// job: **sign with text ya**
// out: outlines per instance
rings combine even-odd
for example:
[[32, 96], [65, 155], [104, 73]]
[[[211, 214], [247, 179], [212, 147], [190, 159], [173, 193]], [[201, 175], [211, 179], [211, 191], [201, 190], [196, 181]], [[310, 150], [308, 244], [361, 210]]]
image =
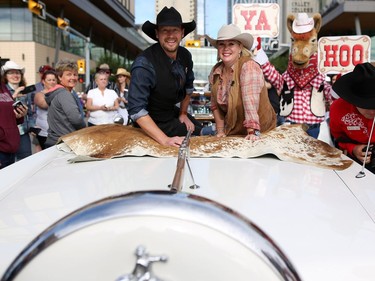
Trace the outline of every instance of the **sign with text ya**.
[[339, 36], [323, 37], [318, 40], [318, 68], [319, 72], [324, 74], [335, 73], [346, 73], [351, 71], [354, 69], [355, 65], [366, 62], [370, 62], [371, 45], [371, 41], [369, 37], [365, 35], [360, 35], [356, 36]]
[[254, 37], [277, 37], [279, 33], [279, 11], [280, 13], [279, 5], [274, 3], [269, 4], [256, 3], [252, 4], [235, 4], [233, 7], [233, 20], [232, 22], [240, 28], [242, 32], [250, 33]]

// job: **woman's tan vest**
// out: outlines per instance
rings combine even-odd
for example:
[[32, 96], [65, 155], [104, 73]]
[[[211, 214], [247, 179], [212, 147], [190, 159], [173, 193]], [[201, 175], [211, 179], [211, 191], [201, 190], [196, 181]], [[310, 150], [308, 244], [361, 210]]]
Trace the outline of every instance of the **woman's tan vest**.
[[[234, 76], [233, 85], [231, 86], [228, 98], [228, 103], [227, 112], [224, 112], [218, 103], [217, 108], [224, 118], [225, 130], [225, 135], [247, 135], [247, 131], [243, 124], [245, 117], [240, 85], [240, 75], [243, 64], [251, 59], [250, 57], [240, 57], [239, 61], [236, 64], [234, 70]], [[263, 133], [270, 131], [276, 127], [276, 114], [269, 100], [267, 89], [265, 83], [260, 94], [258, 113], [260, 125], [260, 131]], [[218, 74], [214, 79], [212, 87], [212, 98], [217, 100], [217, 91], [219, 83]], [[214, 68], [218, 67], [221, 63], [218, 63]]]

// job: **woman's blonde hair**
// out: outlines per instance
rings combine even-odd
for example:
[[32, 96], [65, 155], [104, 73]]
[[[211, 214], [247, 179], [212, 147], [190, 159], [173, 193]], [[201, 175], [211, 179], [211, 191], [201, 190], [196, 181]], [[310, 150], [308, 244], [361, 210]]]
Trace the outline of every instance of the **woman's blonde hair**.
[[56, 65], [55, 70], [58, 77], [60, 77], [62, 76], [64, 71], [77, 71], [78, 73], [78, 67], [76, 62], [72, 60], [68, 59], [61, 59]]
[[[254, 56], [252, 52], [242, 45], [240, 56], [240, 57], [244, 56], [242, 57], [248, 57], [253, 58], [253, 56]], [[219, 53], [217, 53], [217, 61], [219, 62], [220, 60]]]

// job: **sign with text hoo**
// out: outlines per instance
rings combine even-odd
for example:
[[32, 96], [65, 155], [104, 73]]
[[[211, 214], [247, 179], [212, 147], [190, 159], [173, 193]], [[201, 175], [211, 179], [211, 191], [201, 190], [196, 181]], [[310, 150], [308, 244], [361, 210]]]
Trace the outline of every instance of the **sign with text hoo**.
[[363, 35], [358, 35], [354, 36], [339, 36], [323, 37], [318, 40], [318, 69], [320, 73], [325, 74], [339, 73], [343, 74], [351, 71], [354, 69], [355, 65], [366, 62], [370, 62], [371, 48], [371, 40], [369, 36]]
[[279, 33], [279, 11], [280, 13], [279, 5], [274, 3], [267, 4], [259, 3], [255, 3], [251, 4], [235, 4], [233, 7], [233, 23], [238, 26], [241, 30], [241, 32], [245, 32], [249, 33], [255, 37], [277, 37]]

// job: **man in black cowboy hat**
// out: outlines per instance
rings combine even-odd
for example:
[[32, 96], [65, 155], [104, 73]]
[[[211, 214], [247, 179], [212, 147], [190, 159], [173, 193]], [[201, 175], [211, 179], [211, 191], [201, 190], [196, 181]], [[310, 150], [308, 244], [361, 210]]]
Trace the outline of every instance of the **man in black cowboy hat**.
[[[330, 108], [330, 129], [336, 143], [340, 149], [347, 152], [347, 155], [361, 164], [366, 160], [366, 166], [367, 169], [375, 173], [375, 136], [374, 132], [375, 110], [375, 67], [370, 63], [363, 63], [355, 66], [354, 70], [338, 79], [333, 86], [333, 91], [341, 97], [333, 102]], [[370, 144], [370, 148], [366, 159], [365, 158], [366, 149], [368, 144]]]
[[[195, 29], [196, 25], [195, 21], [183, 23], [180, 13], [176, 9], [164, 7], [157, 16], [156, 25], [147, 20], [142, 27], [142, 31], [157, 42], [145, 50], [134, 62], [131, 69], [131, 80], [129, 88], [129, 114], [134, 123], [142, 128], [147, 134], [158, 142], [163, 145], [174, 146], [178, 147], [182, 142], [188, 130], [193, 131], [193, 135], [199, 135], [202, 128], [202, 125], [186, 112], [190, 101], [190, 95], [194, 90], [193, 84], [194, 78], [192, 57], [189, 51], [180, 45], [181, 40], [189, 33]], [[180, 103], [180, 109], [175, 105]]]

